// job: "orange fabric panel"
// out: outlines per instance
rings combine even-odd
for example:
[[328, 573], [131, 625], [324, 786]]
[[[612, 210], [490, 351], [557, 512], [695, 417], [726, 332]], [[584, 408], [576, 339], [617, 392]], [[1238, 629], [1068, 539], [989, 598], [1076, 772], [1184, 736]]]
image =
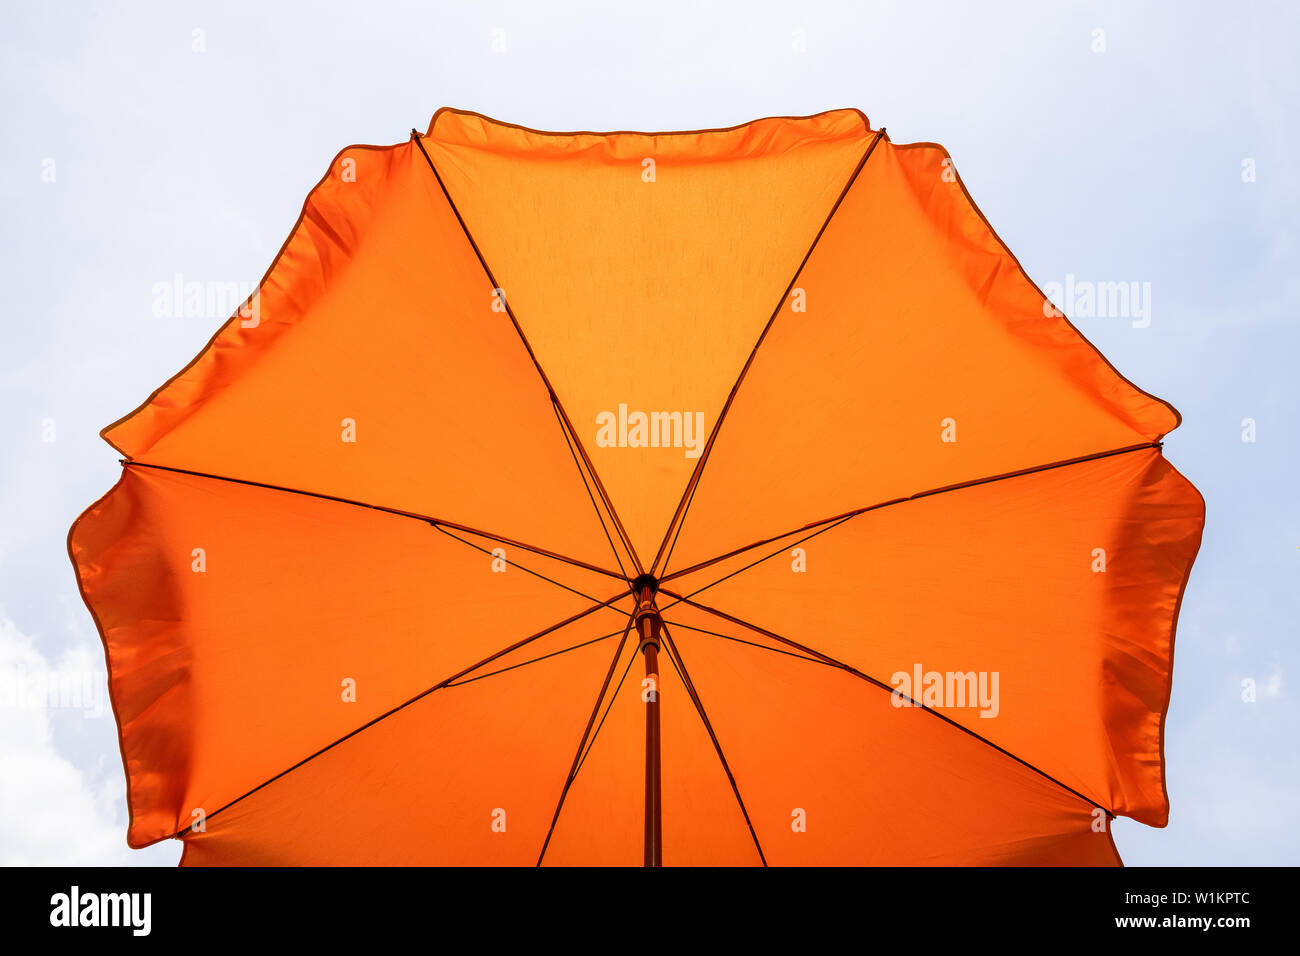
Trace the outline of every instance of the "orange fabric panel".
[[212, 818], [205, 833], [186, 833], [182, 865], [493, 865], [534, 866], [578, 741], [613, 650], [603, 642], [480, 681], [438, 691], [369, 728]]
[[[890, 694], [840, 669], [669, 626], [727, 757], [769, 865], [1115, 865], [1119, 863], [1108, 829], [1093, 831], [1094, 807], [1016, 761], [922, 710], [892, 707]], [[684, 608], [676, 616], [694, 623], [709, 617]], [[794, 829], [801, 809], [805, 830]]]
[[[548, 866], [590, 865], [635, 866], [643, 865], [646, 706], [642, 699], [645, 663], [632, 634], [600, 713], [604, 720], [567, 796], [543, 861]], [[659, 669], [663, 864], [667, 866], [757, 866], [762, 862], [713, 744], [664, 648], [658, 655]]]
[[[616, 566], [540, 377], [512, 325], [492, 309], [491, 285], [419, 149], [412, 142], [388, 148], [356, 147], [345, 150], [307, 200], [301, 219], [261, 286], [256, 315], [233, 317], [198, 358], [133, 414], [105, 431], [105, 438], [133, 459], [348, 498], [456, 522], [607, 566]], [[355, 423], [355, 441], [344, 441], [345, 420]]]
[[[1139, 450], [921, 498], [859, 515], [810, 538], [806, 531], [666, 583], [664, 587], [787, 638], [888, 683], [896, 673], [998, 672], [999, 702], [996, 716], [984, 717], [973, 707], [944, 710], [947, 715], [1111, 810], [1160, 827], [1169, 813], [1163, 778], [1162, 726], [1170, 695], [1174, 622], [1182, 590], [1199, 542], [1205, 507], [1197, 491], [1155, 450]], [[797, 573], [792, 548], [803, 548], [806, 570]], [[774, 556], [724, 581], [727, 574], [770, 555]], [[1097, 550], [1104, 550], [1105, 572], [1096, 571]], [[668, 620], [679, 611], [662, 600]]]
[[[695, 133], [544, 134], [462, 113], [442, 110], [431, 125], [426, 147], [581, 439], [647, 569], [697, 460], [683, 447], [603, 447], [597, 443], [597, 416], [606, 412], [682, 412], [702, 415], [700, 448], [766, 323], [874, 134], [858, 111], [842, 110], [808, 118], [763, 120], [732, 130]], [[654, 182], [644, 181], [646, 159], [654, 161]]]
[[[194, 807], [211, 812], [376, 716], [507, 646], [591, 606], [594, 602], [526, 572], [524, 566], [602, 601], [625, 589], [614, 579], [562, 563], [505, 549], [521, 566], [494, 573], [492, 557], [418, 520], [318, 498], [128, 465], [118, 485], [77, 521], [69, 540], [84, 595], [105, 638], [110, 683], [128, 775], [132, 846], [146, 845], [189, 824]], [[579, 622], [588, 637], [623, 626], [629, 609], [625, 601], [621, 610], [599, 609]], [[343, 680], [355, 680], [356, 703], [343, 701]], [[203, 571], [195, 571], [195, 549], [202, 549]]]
[[[806, 313], [784, 307], [757, 353], [720, 430], [668, 569], [682, 568], [742, 545], [867, 505], [947, 485], [1152, 441], [1177, 425], [1174, 409], [1130, 385], [1061, 317], [1044, 315], [1044, 298], [986, 224], [936, 147], [881, 144], [871, 155], [795, 283], [805, 292]], [[947, 419], [955, 422], [955, 441], [943, 441]]]

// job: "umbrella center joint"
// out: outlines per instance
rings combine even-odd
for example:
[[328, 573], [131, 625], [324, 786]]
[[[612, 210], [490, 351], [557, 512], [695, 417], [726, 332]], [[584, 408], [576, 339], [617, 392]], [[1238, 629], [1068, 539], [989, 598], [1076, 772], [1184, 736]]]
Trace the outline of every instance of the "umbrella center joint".
[[655, 602], [655, 595], [658, 589], [658, 580], [648, 574], [643, 574], [633, 582], [633, 589], [637, 597], [637, 606], [634, 616], [635, 627], [640, 638], [639, 651], [644, 654], [650, 646], [657, 653], [660, 648], [660, 633], [662, 626], [662, 618]]

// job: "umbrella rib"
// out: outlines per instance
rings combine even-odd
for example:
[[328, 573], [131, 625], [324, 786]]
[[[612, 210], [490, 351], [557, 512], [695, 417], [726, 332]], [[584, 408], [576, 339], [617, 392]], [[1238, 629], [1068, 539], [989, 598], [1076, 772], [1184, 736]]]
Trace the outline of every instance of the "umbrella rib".
[[[521, 327], [507, 297], [503, 295], [499, 299], [518, 336], [540, 377], [561, 420], [561, 425], [572, 437], [597, 489], [638, 573], [644, 572], [639, 558], [603, 485], [555, 390], [540, 363]], [[413, 128], [411, 135], [435, 178], [447, 202], [494, 290], [502, 289], [423, 143], [423, 137]]]
[[[597, 598], [564, 584], [516, 562], [508, 562], [509, 565], [517, 568], [531, 575], [572, 593], [591, 601], [598, 601]], [[436, 530], [488, 556], [496, 557], [492, 551], [458, 536], [435, 523], [431, 522]]]
[[[822, 237], [885, 133], [883, 128], [876, 133], [839, 194], [762, 330], [727, 397], [686, 487], [665, 535], [657, 551], [651, 572], [666, 566], [679, 534], [696, 487], [726, 415], [757, 353]], [[663, 553], [668, 546], [668, 554]]]
[[578, 470], [594, 510], [595, 510], [603, 531], [624, 577], [628, 577], [620, 555], [613, 541], [605, 522], [603, 513], [597, 504], [584, 470], [579, 460], [576, 452], [560, 417], [558, 407], [553, 402], [553, 408], [575, 465]]
[[[869, 512], [915, 500], [972, 487], [1141, 450], [1163, 448], [1163, 442], [1156, 441], [1127, 446], [1046, 464], [929, 489], [906, 496], [887, 500], [812, 522], [778, 535], [762, 539], [701, 562], [693, 566], [664, 575], [664, 582], [699, 571], [728, 559], [806, 530], [820, 529], [792, 544], [798, 544], [847, 520]], [[697, 593], [787, 550], [785, 545], [779, 550], [692, 593]]]
[[767, 867], [767, 862], [753, 824], [740, 793], [737, 782], [726, 758], [713, 727], [687, 669], [683, 657], [672, 639], [666, 621], [662, 627], [669, 651], [668, 657], [679, 677], [682, 681], [709, 735], [721, 764], [727, 776], [741, 812], [744, 818], [763, 866]]
[[[678, 603], [714, 587], [721, 583], [774, 557], [785, 552], [787, 547], [792, 548], [829, 531], [848, 521], [856, 515], [850, 515], [833, 519], [832, 522], [785, 546], [697, 589], [673, 603]], [[678, 596], [664, 588], [661, 582], [660, 589], [674, 597]], [[675, 605], [669, 604], [662, 610], [666, 610]], [[899, 502], [890, 502], [886, 504], [898, 503], [906, 499], [900, 499]]]
[[542, 847], [539, 854], [536, 866], [541, 866], [567, 795], [575, 779], [584, 755], [584, 748], [590, 735], [619, 659], [627, 642], [627, 637], [634, 621], [634, 614], [629, 614], [622, 636], [607, 670], [598, 695], [578, 746], [570, 769], [558, 799], [556, 807]]
[[[608, 494], [557, 396], [552, 393], [552, 404], [559, 420], [560, 426], [572, 453], [575, 449], [587, 469], [578, 468], [586, 486], [586, 474], [590, 475], [591, 483], [599, 494], [616, 532], [632, 564], [639, 574], [643, 571], [639, 557]], [[604, 520], [601, 510], [592, 503], [604, 529]], [[614, 549], [616, 560], [622, 568], [622, 562], [616, 549]]]
[[[759, 649], [800, 659], [825, 666], [836, 666], [826, 661], [816, 657], [811, 657], [752, 641], [745, 640], [734, 636], [688, 624], [680, 621], [673, 621], [673, 627], [679, 627], [734, 642], [747, 645]], [[678, 601], [673, 604], [684, 602]]]
[[619, 580], [625, 580], [626, 576], [587, 562], [477, 528], [414, 512], [323, 493], [312, 492], [280, 485], [127, 459], [120, 461], [124, 467], [141, 467], [272, 490], [359, 507], [425, 522], [441, 530], [449, 528], [495, 541]]
[[447, 687], [458, 687], [507, 672], [598, 643], [620, 634], [619, 629], [605, 634], [552, 652], [538, 657], [483, 674], [448, 683]]
[[685, 603], [700, 610], [820, 658], [823, 662], [838, 668], [892, 695], [896, 694], [911, 706], [926, 712], [1010, 758], [1087, 803], [1090, 807], [1102, 809], [1111, 820], [1117, 816], [1112, 810], [1091, 799], [1038, 767], [944, 714], [917, 701], [888, 684], [830, 656], [723, 611], [675, 594], [661, 587], [662, 592], [679, 599], [677, 603]]
[[[627, 596], [631, 591], [625, 591], [602, 602], [598, 603], [500, 650], [413, 696], [385, 712], [375, 717], [206, 815], [204, 820], [210, 820], [225, 810], [235, 805], [369, 728], [394, 715], [438, 690], [448, 687], [478, 669], [546, 635], [575, 622]], [[188, 825], [170, 834], [166, 839], [178, 838], [192, 828]]]
[[604, 724], [633, 665], [637, 659], [637, 654], [629, 656], [628, 663], [613, 692], [609, 697], [603, 714], [584, 750], [575, 773], [575, 777], [580, 771], [592, 749]]

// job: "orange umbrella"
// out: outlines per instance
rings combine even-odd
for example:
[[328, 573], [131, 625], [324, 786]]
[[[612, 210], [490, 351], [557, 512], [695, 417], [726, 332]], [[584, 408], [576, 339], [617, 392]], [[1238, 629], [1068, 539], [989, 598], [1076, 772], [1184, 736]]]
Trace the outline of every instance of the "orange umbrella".
[[1178, 412], [1129, 383], [1050, 305], [975, 207], [941, 146], [894, 144], [855, 109], [685, 133], [546, 133], [441, 109], [425, 134], [391, 147], [351, 146], [334, 159], [256, 293], [185, 369], [102, 434], [126, 458], [119, 483], [73, 524], [68, 547], [104, 642], [127, 779], [131, 846], [182, 838], [185, 864], [610, 864], [1119, 863], [1109, 824], [1119, 814], [1161, 827], [1168, 817], [1162, 752], [1177, 611], [1203, 526], [1203, 500], [1160, 451]]

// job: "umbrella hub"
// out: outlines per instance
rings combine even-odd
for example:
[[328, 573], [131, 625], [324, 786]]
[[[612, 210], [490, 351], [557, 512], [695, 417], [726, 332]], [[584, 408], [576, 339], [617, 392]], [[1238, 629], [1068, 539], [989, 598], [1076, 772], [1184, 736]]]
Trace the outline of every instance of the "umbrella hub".
[[633, 583], [633, 591], [637, 598], [637, 606], [634, 616], [635, 628], [641, 640], [639, 650], [644, 654], [649, 644], [657, 652], [659, 648], [662, 619], [654, 599], [658, 588], [658, 580], [648, 574], [642, 574]]
[[652, 596], [657, 592], [659, 585], [659, 580], [649, 573], [643, 573], [631, 582], [631, 589], [634, 594], [641, 595], [647, 588]]

